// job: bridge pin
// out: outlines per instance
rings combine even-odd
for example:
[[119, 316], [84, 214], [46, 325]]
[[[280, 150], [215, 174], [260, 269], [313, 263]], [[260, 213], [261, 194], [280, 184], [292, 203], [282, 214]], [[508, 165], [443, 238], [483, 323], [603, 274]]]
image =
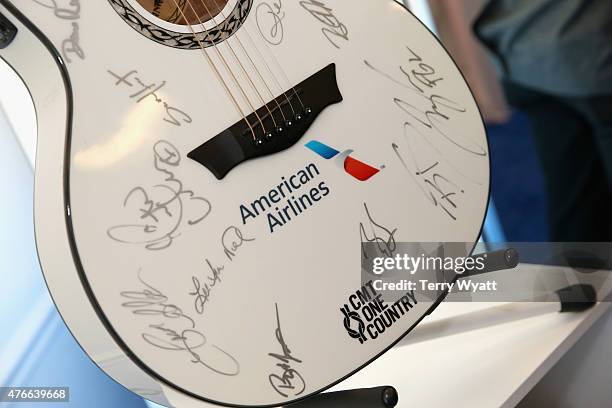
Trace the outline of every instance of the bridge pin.
[[277, 134], [282, 134], [284, 131], [285, 130], [284, 127], [280, 126], [277, 126], [276, 129], [275, 128]]
[[266, 140], [270, 140], [273, 139], [274, 136], [272, 132], [267, 132], [265, 135]]

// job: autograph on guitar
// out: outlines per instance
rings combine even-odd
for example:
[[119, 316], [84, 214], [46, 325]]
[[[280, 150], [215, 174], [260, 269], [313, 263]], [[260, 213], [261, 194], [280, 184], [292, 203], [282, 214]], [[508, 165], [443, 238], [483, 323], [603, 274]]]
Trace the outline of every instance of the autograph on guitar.
[[356, 334], [358, 320], [347, 302], [354, 295], [366, 302], [376, 297], [376, 291], [361, 280], [362, 243], [384, 243], [391, 254], [393, 242], [476, 242], [481, 230], [489, 195], [489, 160], [487, 140], [478, 108], [459, 70], [433, 35], [398, 2], [381, 0], [0, 0], [0, 56], [22, 77], [34, 100], [38, 130], [35, 190], [35, 224], [39, 257], [53, 301], [78, 342], [97, 364], [120, 383], [151, 400], [168, 405], [167, 395], [196, 404], [263, 407], [289, 404], [323, 391], [372, 362], [405, 335], [441, 300], [408, 293], [399, 304], [395, 321], [369, 337]]

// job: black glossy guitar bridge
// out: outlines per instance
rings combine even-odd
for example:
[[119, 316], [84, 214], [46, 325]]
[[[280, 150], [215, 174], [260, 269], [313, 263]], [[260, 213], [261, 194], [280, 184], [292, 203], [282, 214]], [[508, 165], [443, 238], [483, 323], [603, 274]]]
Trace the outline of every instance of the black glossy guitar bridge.
[[217, 179], [221, 180], [234, 168], [245, 161], [266, 156], [286, 150], [298, 142], [324, 109], [333, 104], [341, 102], [343, 98], [337, 84], [335, 63], [324, 68], [267, 104], [238, 122], [189, 153], [188, 157], [203, 165], [213, 173]]

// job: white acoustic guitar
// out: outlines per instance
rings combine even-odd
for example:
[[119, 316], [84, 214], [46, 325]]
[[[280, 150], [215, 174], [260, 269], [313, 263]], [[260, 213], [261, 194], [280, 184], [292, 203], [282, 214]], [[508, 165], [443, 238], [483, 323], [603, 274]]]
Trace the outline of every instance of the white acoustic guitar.
[[414, 327], [440, 300], [408, 291], [394, 304], [377, 304], [377, 290], [361, 278], [361, 255], [368, 241], [391, 253], [396, 242], [475, 242], [479, 237], [489, 194], [489, 162], [487, 141], [478, 108], [460, 72], [434, 36], [401, 5], [389, 0], [0, 0], [0, 56], [22, 77], [34, 100], [38, 129], [35, 199], [35, 217], [38, 252], [47, 284], [60, 313], [82, 347], [114, 379], [151, 400], [167, 404], [166, 395], [195, 405], [260, 406], [284, 405], [320, 393], [374, 360]]

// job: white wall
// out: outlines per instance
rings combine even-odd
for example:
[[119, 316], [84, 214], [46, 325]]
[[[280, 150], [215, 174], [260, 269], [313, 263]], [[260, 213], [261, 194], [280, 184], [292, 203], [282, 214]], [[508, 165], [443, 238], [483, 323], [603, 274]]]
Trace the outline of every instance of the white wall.
[[[32, 101], [25, 86], [14, 71], [0, 59], [0, 110], [0, 114], [5, 113], [9, 123], [24, 149], [29, 163], [33, 166], [35, 155], [36, 131], [35, 115]], [[7, 134], [2, 134], [0, 137], [7, 137]]]
[[429, 6], [427, 0], [404, 0], [403, 3], [407, 5], [415, 16], [417, 16], [431, 31], [435, 32], [435, 26]]

